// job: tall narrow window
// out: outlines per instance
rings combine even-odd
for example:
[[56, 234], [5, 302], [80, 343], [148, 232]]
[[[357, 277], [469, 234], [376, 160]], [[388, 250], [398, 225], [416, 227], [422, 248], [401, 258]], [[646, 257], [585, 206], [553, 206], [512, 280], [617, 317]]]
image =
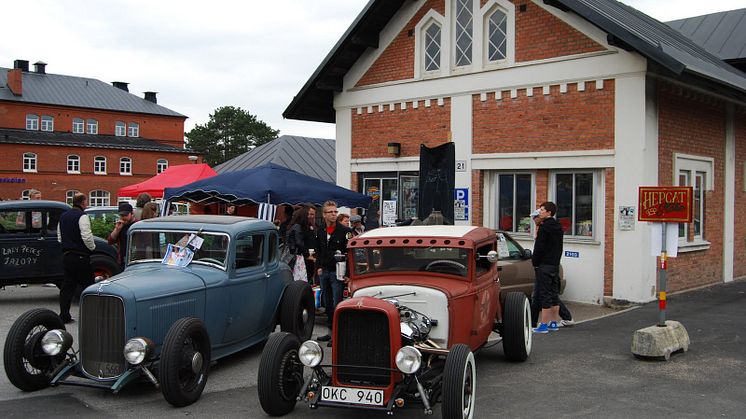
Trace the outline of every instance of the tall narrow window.
[[76, 194], [80, 191], [77, 190], [70, 190], [66, 191], [66, 203], [71, 206], [73, 205], [73, 199], [75, 195]]
[[124, 157], [120, 159], [120, 175], [132, 175], [132, 162], [131, 158], [127, 157]]
[[74, 118], [72, 122], [72, 132], [76, 134], [83, 134], [85, 129], [85, 124], [83, 119], [79, 118]]
[[555, 197], [557, 208], [556, 217], [566, 235], [571, 235], [585, 237], [592, 237], [594, 230], [593, 220], [594, 208], [594, 173], [563, 173], [555, 175]]
[[23, 172], [37, 172], [37, 155], [34, 153], [28, 152], [23, 154]]
[[96, 156], [94, 159], [94, 174], [106, 174], [106, 158], [102, 156]]
[[436, 23], [431, 23], [425, 31], [424, 65], [424, 69], [426, 72], [431, 71], [435, 71], [440, 69], [441, 50], [441, 27]]
[[93, 207], [102, 206], [108, 206], [110, 202], [110, 192], [103, 190], [95, 190], [90, 192], [89, 199], [89, 206]]
[[26, 117], [26, 130], [38, 130], [39, 128], [39, 118], [37, 115], [33, 114], [27, 114]]
[[128, 126], [128, 131], [127, 135], [130, 137], [139, 137], [139, 124], [135, 123], [129, 123]]
[[88, 135], [89, 134], [97, 134], [98, 132], [98, 121], [94, 119], [88, 119], [86, 125]]
[[43, 115], [41, 118], [41, 131], [52, 132], [54, 131], [54, 120], [52, 116], [47, 115]]
[[530, 217], [532, 210], [532, 174], [500, 174], [498, 178], [498, 225], [500, 230], [511, 232], [526, 233], [531, 233], [532, 221]]
[[80, 157], [77, 155], [68, 155], [67, 158], [67, 173], [74, 174], [79, 174], [80, 172]]
[[473, 13], [472, 6], [473, 0], [456, 0], [455, 11], [456, 18], [455, 27], [455, 67], [471, 65], [472, 61], [473, 27]]
[[503, 60], [507, 57], [507, 15], [500, 10], [496, 10], [489, 16], [488, 23], [488, 50], [488, 61], [493, 62]]
[[164, 171], [168, 168], [168, 161], [165, 159], [161, 159], [157, 160], [157, 172], [158, 174]]
[[683, 223], [679, 223], [679, 237], [688, 240], [690, 229], [694, 229], [692, 235], [694, 239], [702, 239], [704, 206], [704, 187], [706, 184], [706, 172], [687, 170], [680, 170], [679, 175], [679, 186], [693, 186], [693, 221], [691, 224]]
[[126, 125], [125, 123], [121, 121], [117, 121], [115, 124], [115, 136], [125, 136], [126, 134]]

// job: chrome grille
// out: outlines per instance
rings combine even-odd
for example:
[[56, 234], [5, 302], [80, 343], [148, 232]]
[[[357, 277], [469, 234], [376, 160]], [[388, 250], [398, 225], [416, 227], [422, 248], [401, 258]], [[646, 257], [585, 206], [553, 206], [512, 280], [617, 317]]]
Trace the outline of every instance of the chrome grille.
[[336, 372], [338, 381], [345, 384], [358, 384], [382, 386], [387, 386], [391, 379], [390, 371], [368, 367], [391, 368], [391, 349], [388, 322], [388, 318], [385, 313], [376, 311], [352, 310], [345, 310], [339, 313], [335, 339], [337, 354], [337, 364], [355, 366], [354, 368], [338, 367]]
[[91, 376], [101, 378], [115, 378], [124, 372], [126, 365], [123, 353], [125, 341], [125, 323], [123, 303], [120, 298], [109, 296], [87, 295], [82, 298], [80, 309], [80, 316], [81, 322], [79, 331], [80, 347], [80, 357], [83, 370]]

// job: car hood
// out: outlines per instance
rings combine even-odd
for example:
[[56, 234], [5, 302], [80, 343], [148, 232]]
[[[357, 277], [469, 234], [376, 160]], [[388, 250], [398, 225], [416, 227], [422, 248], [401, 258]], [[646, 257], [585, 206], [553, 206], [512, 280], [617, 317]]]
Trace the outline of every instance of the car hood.
[[159, 298], [205, 289], [205, 283], [202, 277], [188, 269], [165, 266], [153, 266], [129, 270], [86, 288], [86, 294], [96, 294], [96, 293], [134, 297], [138, 301]]

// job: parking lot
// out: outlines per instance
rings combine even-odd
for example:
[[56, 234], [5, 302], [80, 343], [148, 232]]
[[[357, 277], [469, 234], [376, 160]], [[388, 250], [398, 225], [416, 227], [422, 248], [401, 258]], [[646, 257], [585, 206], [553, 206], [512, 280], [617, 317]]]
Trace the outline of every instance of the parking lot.
[[[674, 355], [670, 362], [636, 360], [630, 352], [632, 334], [637, 329], [655, 324], [657, 317], [657, 304], [651, 303], [639, 308], [583, 323], [548, 335], [535, 336], [533, 353], [526, 363], [509, 363], [504, 360], [501, 345], [481, 350], [477, 357], [477, 417], [531, 418], [545, 416], [558, 418], [697, 417], [741, 417], [746, 409], [743, 386], [743, 374], [746, 369], [746, 352], [743, 347], [746, 330], [742, 325], [746, 312], [746, 281], [737, 281], [670, 296], [668, 318], [679, 321], [687, 328], [691, 341], [690, 352]], [[185, 417], [266, 417], [259, 406], [256, 391], [256, 375], [261, 345], [225, 359], [213, 366], [204, 395], [195, 405], [178, 409], [171, 407], [152, 385], [130, 386], [118, 395], [96, 389], [77, 387], [50, 388], [34, 393], [22, 393], [8, 382], [4, 370], [0, 374], [0, 409], [5, 417]], [[10, 326], [17, 316], [28, 309], [40, 306], [57, 310], [57, 289], [39, 286], [13, 287], [0, 291], [0, 336], [4, 340]], [[313, 411], [299, 403], [288, 417], [329, 418], [347, 418], [352, 414], [349, 410], [321, 409]], [[409, 418], [424, 417], [420, 408], [397, 412], [396, 417]], [[387, 416], [377, 412], [355, 412], [357, 418], [381, 418]], [[326, 332], [318, 321], [316, 334]], [[441, 417], [437, 406], [433, 418]]]

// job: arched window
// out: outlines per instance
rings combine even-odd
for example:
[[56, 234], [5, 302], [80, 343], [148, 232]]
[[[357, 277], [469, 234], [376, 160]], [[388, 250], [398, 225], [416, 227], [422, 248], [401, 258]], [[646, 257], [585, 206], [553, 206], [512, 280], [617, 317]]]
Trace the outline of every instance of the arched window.
[[455, 56], [455, 67], [459, 67], [471, 65], [472, 61], [473, 29], [473, 0], [455, 0], [455, 29], [454, 34]]
[[43, 115], [41, 118], [41, 131], [49, 132], [53, 132], [54, 130], [54, 118], [51, 116], [47, 115]]
[[116, 121], [115, 126], [115, 136], [125, 136], [126, 134], [126, 125], [124, 122], [120, 121]]
[[83, 119], [79, 118], [74, 118], [72, 122], [72, 132], [76, 134], [83, 134], [85, 131], [85, 124]]
[[424, 58], [423, 56], [424, 70], [426, 72], [440, 70], [441, 50], [441, 27], [437, 23], [433, 22], [424, 30], [424, 46], [423, 50]]
[[501, 9], [497, 9], [488, 16], [486, 29], [487, 31], [487, 62], [494, 62], [506, 59], [507, 55], [507, 16]]
[[168, 161], [165, 159], [161, 159], [157, 160], [157, 174], [158, 174], [164, 171], [168, 168]]
[[80, 172], [80, 157], [77, 155], [68, 155], [67, 158], [67, 173], [75, 174], [79, 174]]
[[33, 114], [27, 114], [26, 117], [26, 130], [38, 130], [39, 128], [39, 118], [37, 115]]
[[128, 125], [128, 131], [127, 135], [130, 137], [139, 137], [139, 124], [130, 122]]
[[132, 175], [132, 159], [128, 157], [124, 157], [120, 158], [120, 175]]
[[66, 202], [67, 204], [72, 206], [73, 204], [73, 197], [80, 191], [76, 190], [69, 190], [67, 191], [66, 192]]
[[94, 119], [87, 119], [86, 127], [87, 129], [87, 133], [90, 134], [97, 134], [98, 132], [98, 121]]
[[94, 174], [106, 174], [106, 158], [102, 156], [96, 156], [94, 159]]
[[89, 206], [91, 207], [104, 206], [108, 206], [110, 202], [110, 192], [103, 190], [95, 190], [90, 192], [89, 199]]
[[28, 152], [23, 154], [23, 172], [37, 172], [37, 155], [34, 153]]

